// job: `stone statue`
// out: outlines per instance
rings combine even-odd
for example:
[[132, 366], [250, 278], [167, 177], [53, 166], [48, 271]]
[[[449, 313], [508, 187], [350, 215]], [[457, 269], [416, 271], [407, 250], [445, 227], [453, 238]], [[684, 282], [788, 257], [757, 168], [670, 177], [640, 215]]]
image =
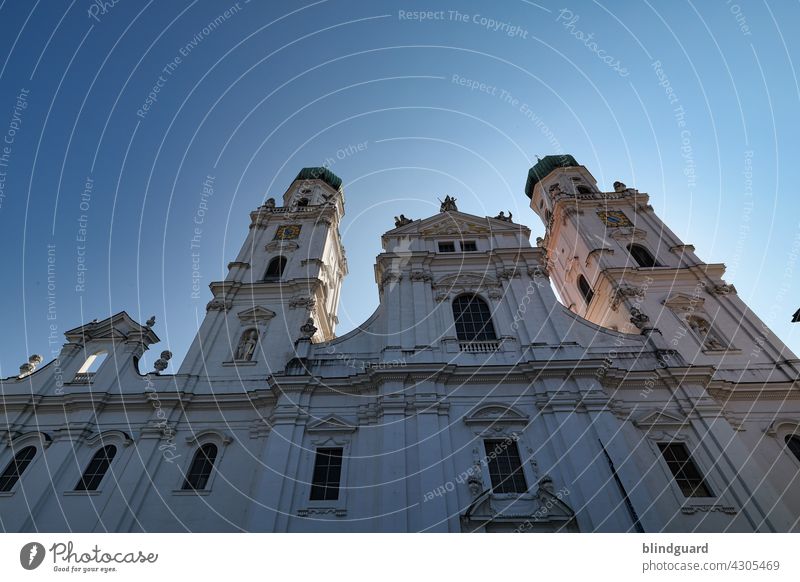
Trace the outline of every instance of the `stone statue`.
[[162, 351], [159, 359], [154, 362], [154, 368], [157, 374], [159, 374], [165, 370], [168, 366], [168, 362], [172, 357], [172, 353], [167, 350]]
[[456, 204], [456, 199], [446, 194], [445, 200], [441, 201], [440, 212], [458, 211]]
[[509, 213], [507, 217], [506, 217], [504, 212], [500, 210], [499, 214], [494, 218], [496, 219], [508, 222], [512, 221], [512, 214], [509, 210]]
[[561, 188], [559, 183], [555, 183], [550, 186], [548, 190], [551, 196], [557, 196], [562, 193], [561, 192]]
[[650, 321], [648, 316], [642, 312], [636, 307], [632, 307], [630, 311], [631, 315], [630, 322], [639, 329], [643, 329]]
[[156, 317], [155, 316], [151, 316], [146, 322], [146, 327], [151, 328], [152, 328], [156, 321]]
[[243, 333], [236, 351], [234, 359], [237, 361], [250, 361], [254, 353], [258, 340], [258, 331], [253, 328], [247, 330]]
[[697, 335], [702, 340], [704, 349], [713, 350], [719, 350], [726, 349], [724, 344], [719, 339], [716, 334], [712, 329], [708, 321], [700, 317], [690, 316], [687, 320], [690, 327]]
[[264, 206], [271, 209], [276, 207], [276, 203], [274, 198], [270, 197], [265, 201]]
[[394, 217], [395, 223], [395, 227], [401, 227], [411, 223], [413, 220], [405, 217], [402, 213], [399, 217]]
[[616, 181], [613, 183], [614, 191], [618, 193], [619, 193], [623, 192], [627, 190], [627, 186], [623, 183], [620, 181]]

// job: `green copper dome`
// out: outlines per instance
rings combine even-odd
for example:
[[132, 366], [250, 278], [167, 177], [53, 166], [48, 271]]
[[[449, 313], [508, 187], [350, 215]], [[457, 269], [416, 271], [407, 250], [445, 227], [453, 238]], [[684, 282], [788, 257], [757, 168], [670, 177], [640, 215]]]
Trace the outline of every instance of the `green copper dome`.
[[342, 179], [337, 176], [327, 168], [323, 167], [308, 167], [302, 169], [294, 180], [314, 180], [318, 179], [323, 181], [336, 190], [340, 190], [342, 183]]
[[561, 155], [548, 155], [538, 161], [529, 171], [525, 189], [526, 195], [531, 199], [534, 187], [537, 183], [555, 169], [561, 167], [574, 167], [580, 165], [573, 156], [566, 154]]

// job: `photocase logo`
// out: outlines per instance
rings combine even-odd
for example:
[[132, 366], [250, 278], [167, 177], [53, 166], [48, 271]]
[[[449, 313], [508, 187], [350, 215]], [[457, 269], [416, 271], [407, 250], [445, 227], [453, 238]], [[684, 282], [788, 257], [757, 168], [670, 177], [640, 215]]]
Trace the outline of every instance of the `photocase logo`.
[[37, 542], [30, 542], [23, 546], [20, 552], [20, 562], [23, 568], [27, 570], [33, 570], [40, 566], [44, 559], [46, 552], [44, 546]]

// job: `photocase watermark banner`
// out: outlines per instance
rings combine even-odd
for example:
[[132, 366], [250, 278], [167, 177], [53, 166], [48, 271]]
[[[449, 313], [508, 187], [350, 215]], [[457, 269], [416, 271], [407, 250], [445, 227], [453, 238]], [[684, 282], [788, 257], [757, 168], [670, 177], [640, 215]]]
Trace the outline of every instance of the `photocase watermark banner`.
[[[353, 582], [371, 580], [400, 554], [414, 556], [414, 560], [402, 559], [384, 579], [407, 580], [409, 576], [425, 579], [443, 575], [476, 578], [519, 577], [527, 566], [521, 560], [469, 560], [466, 556], [487, 555], [530, 555], [531, 547], [545, 559], [537, 561], [536, 572], [541, 577], [636, 580], [655, 575], [657, 579], [675, 579], [684, 573], [690, 580], [796, 580], [800, 572], [794, 549], [796, 538], [790, 534], [753, 535], [701, 534], [596, 534], [580, 536], [580, 559], [575, 559], [577, 538], [567, 535], [508, 534], [495, 536], [431, 534], [351, 534], [346, 536], [333, 534], [258, 534], [243, 535], [170, 533], [166, 534], [5, 534], [0, 542], [0, 563], [6, 580], [48, 580], [53, 579], [134, 581], [149, 580], [190, 579], [195, 582], [251, 577], [253, 572], [268, 567], [270, 580], [296, 577], [301, 568], [304, 579]], [[331, 567], [355, 546], [359, 548], [359, 556], [345, 567]]]

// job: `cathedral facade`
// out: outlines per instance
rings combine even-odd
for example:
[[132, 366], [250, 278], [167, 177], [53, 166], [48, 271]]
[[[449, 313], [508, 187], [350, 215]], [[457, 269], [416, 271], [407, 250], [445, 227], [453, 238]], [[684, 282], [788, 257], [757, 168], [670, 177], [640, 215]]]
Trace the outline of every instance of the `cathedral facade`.
[[124, 312], [70, 329], [58, 359], [44, 365], [36, 355], [14, 377], [3, 379], [0, 432], [0, 524], [5, 531], [512, 532], [783, 532], [800, 530], [800, 362], [723, 280], [724, 265], [705, 263], [656, 216], [645, 194], [618, 182], [606, 193], [572, 156], [546, 156], [529, 171], [525, 192], [547, 233], [532, 246], [529, 229], [503, 214], [485, 218], [457, 211], [457, 201], [447, 196], [438, 215], [414, 220], [401, 215], [383, 238], [374, 269], [380, 305], [368, 320], [346, 335], [335, 336], [340, 288], [348, 267], [338, 228], [346, 209], [341, 180], [325, 168], [304, 168], [277, 203], [272, 198], [252, 212], [248, 235], [224, 280], [212, 283], [207, 311], [190, 350], [174, 375], [165, 373], [171, 353], [163, 351], [152, 372], [139, 370], [139, 357], [158, 342], [153, 320], [141, 325]]

